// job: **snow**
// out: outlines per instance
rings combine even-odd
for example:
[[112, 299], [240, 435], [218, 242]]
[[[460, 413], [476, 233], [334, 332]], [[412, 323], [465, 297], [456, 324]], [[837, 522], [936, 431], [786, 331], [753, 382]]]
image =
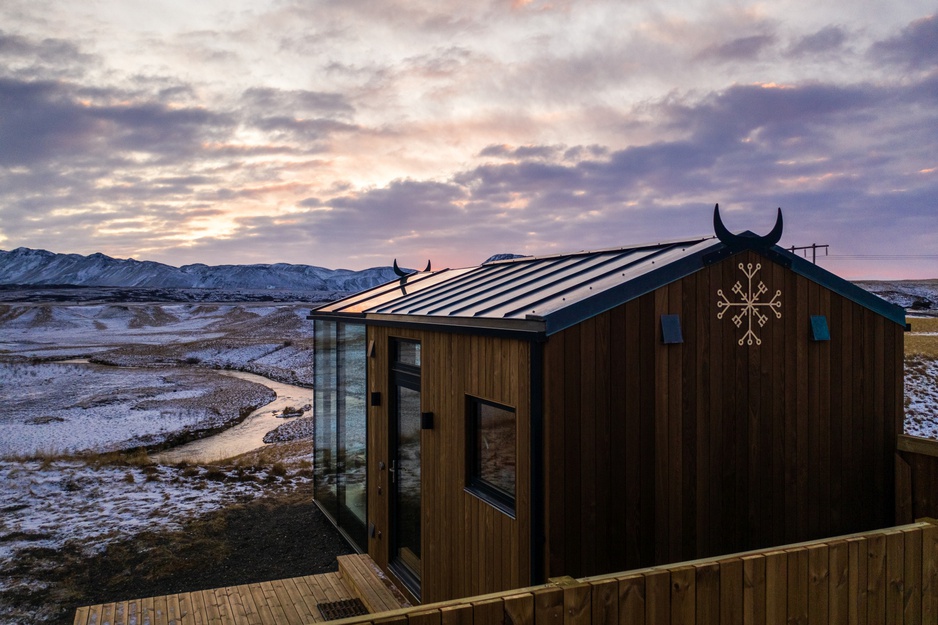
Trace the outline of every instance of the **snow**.
[[907, 358], [905, 374], [905, 433], [910, 435], [938, 439], [938, 360], [931, 359], [918, 356]]
[[263, 439], [265, 443], [286, 442], [300, 440], [312, 439], [314, 435], [314, 421], [313, 417], [302, 417], [289, 420], [266, 434]]
[[[95, 466], [79, 461], [25, 462], [0, 460], [0, 483], [4, 484], [4, 495], [0, 510], [0, 562], [15, 562], [18, 552], [26, 548], [62, 549], [66, 542], [90, 554], [101, 551], [111, 542], [130, 537], [143, 530], [180, 529], [185, 521], [234, 503], [247, 501], [261, 496], [272, 489], [294, 489], [310, 480], [307, 474], [299, 472], [286, 479], [269, 474], [266, 469], [241, 468], [213, 469], [215, 476], [208, 479], [206, 467], [175, 467], [158, 465], [134, 466]], [[0, 593], [17, 583], [0, 569]]]
[[266, 404], [274, 398], [274, 392], [261, 385], [208, 371], [115, 368], [84, 364], [47, 363], [43, 364], [0, 363], [0, 387], [4, 388], [5, 408], [0, 414], [0, 456], [89, 450], [104, 451], [157, 443], [178, 432], [217, 428], [238, 418], [242, 408]]

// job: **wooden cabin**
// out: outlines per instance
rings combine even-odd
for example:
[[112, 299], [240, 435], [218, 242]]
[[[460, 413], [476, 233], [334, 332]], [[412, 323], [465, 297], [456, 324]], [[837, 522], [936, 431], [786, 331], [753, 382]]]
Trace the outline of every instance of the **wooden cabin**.
[[715, 213], [717, 237], [491, 262], [476, 267], [419, 272], [314, 310], [315, 336], [316, 501], [348, 538], [420, 602], [432, 602], [532, 585], [557, 576], [581, 577], [855, 532], [894, 525], [896, 441], [903, 415], [903, 310], [777, 246], [782, 216], [770, 236], [728, 233]]

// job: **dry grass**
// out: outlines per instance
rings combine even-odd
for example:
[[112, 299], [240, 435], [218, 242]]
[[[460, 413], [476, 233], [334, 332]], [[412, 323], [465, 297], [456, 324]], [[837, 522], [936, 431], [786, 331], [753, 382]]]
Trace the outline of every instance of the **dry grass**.
[[77, 453], [63, 452], [52, 449], [39, 450], [24, 454], [8, 454], [0, 456], [3, 460], [19, 462], [41, 462], [45, 468], [57, 461], [79, 461], [84, 462], [94, 467], [107, 466], [133, 466], [140, 467], [152, 464], [145, 448], [134, 448], [127, 450], [100, 452], [83, 452]]
[[907, 317], [907, 322], [911, 324], [913, 333], [920, 332], [938, 332], [938, 318], [934, 317]]
[[905, 335], [905, 353], [906, 357], [913, 356], [922, 356], [928, 358], [934, 359], [938, 358], [938, 318], [907, 318], [913, 330]]
[[235, 466], [258, 467], [267, 467], [280, 464], [303, 469], [312, 467], [312, 442], [307, 440], [268, 444], [261, 448], [248, 452], [225, 461], [226, 464]]

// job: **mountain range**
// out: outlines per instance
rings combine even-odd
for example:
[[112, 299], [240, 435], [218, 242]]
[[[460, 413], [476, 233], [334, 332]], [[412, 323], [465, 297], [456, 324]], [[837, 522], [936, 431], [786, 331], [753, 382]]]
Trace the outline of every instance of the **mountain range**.
[[0, 285], [65, 286], [140, 288], [219, 289], [279, 289], [350, 292], [362, 290], [398, 278], [391, 267], [378, 267], [357, 271], [342, 269], [329, 269], [315, 266], [287, 264], [217, 265], [194, 264], [175, 267], [157, 262], [128, 259], [117, 259], [98, 253], [85, 256], [77, 254], [59, 254], [47, 251], [20, 247], [11, 251], [0, 250]]

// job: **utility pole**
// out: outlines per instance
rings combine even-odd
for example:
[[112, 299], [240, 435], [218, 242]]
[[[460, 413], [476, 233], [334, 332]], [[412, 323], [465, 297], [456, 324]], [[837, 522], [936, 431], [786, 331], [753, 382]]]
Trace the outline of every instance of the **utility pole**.
[[807, 250], [811, 249], [812, 255], [812, 260], [813, 264], [816, 264], [817, 251], [820, 247], [824, 249], [824, 255], [827, 257], [829, 245], [827, 244], [819, 244], [811, 243], [813, 244], [802, 246], [792, 246], [787, 249], [793, 253], [797, 251], [804, 251], [804, 257], [807, 258]]

